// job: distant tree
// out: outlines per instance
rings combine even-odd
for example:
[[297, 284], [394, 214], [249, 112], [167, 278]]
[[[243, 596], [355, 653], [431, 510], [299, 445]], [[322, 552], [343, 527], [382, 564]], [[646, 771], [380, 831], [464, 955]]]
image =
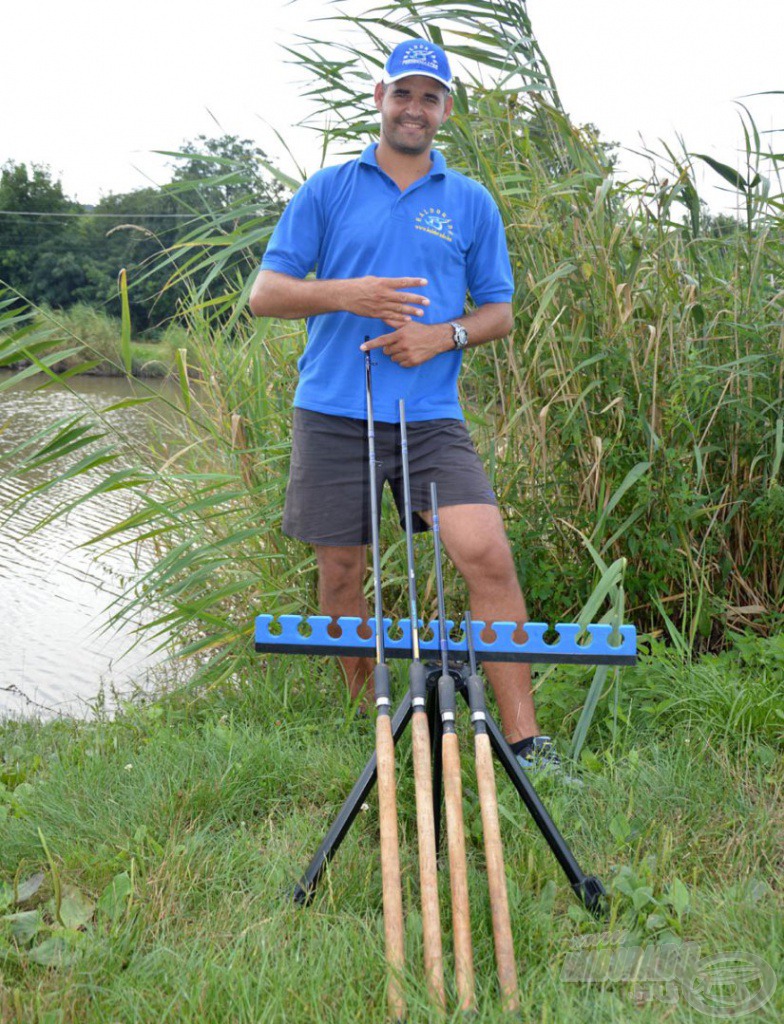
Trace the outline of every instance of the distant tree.
[[162, 264], [161, 257], [175, 242], [190, 218], [179, 202], [164, 189], [145, 188], [131, 192], [105, 196], [91, 211], [91, 216], [85, 221], [82, 242], [85, 263], [92, 257], [100, 267], [100, 273], [91, 282], [89, 288], [74, 297], [74, 301], [85, 301], [106, 306], [111, 313], [119, 314], [119, 298], [117, 288], [117, 277], [121, 269], [127, 269], [132, 320], [138, 330], [151, 328], [170, 318], [176, 310], [177, 293], [164, 289], [170, 273]]
[[67, 212], [80, 209], [79, 204], [67, 198], [63, 192], [61, 182], [53, 180], [51, 169], [45, 165], [31, 164], [29, 171], [26, 164], [7, 161], [2, 167], [0, 177], [0, 196], [3, 210], [33, 211], [50, 213]]
[[172, 183], [166, 189], [186, 199], [192, 198], [195, 212], [218, 214], [230, 211], [246, 215], [253, 209], [281, 210], [285, 200], [285, 188], [267, 171], [267, 154], [250, 140], [233, 135], [225, 134], [217, 138], [200, 135], [196, 139], [184, 143], [178, 156], [183, 161], [175, 167]]
[[[202, 274], [201, 256], [218, 248], [221, 274], [211, 276], [205, 292], [214, 297], [226, 290], [226, 281], [247, 278], [249, 263], [259, 258], [258, 235], [279, 216], [286, 198], [284, 186], [267, 170], [265, 154], [249, 140], [226, 134], [214, 139], [203, 136], [184, 143], [169, 185], [106, 196], [90, 209], [68, 198], [47, 166], [10, 162], [4, 164], [0, 178], [0, 277], [32, 302], [63, 309], [82, 301], [119, 315], [117, 277], [121, 268], [127, 269], [132, 321], [137, 332], [154, 328], [171, 319], [184, 295], [184, 287], [177, 283], [175, 270], [186, 263], [197, 282]], [[248, 245], [222, 246], [226, 237], [236, 232], [248, 234]]]
[[164, 189], [176, 198], [182, 207], [191, 210], [199, 219], [183, 229], [178, 241], [177, 263], [196, 287], [199, 303], [210, 301], [213, 316], [230, 318], [236, 306], [236, 300], [253, 268], [257, 266], [273, 224], [278, 219], [288, 197], [286, 188], [268, 168], [265, 153], [250, 140], [231, 135], [211, 139], [201, 135], [194, 141], [184, 143], [178, 158], [183, 162], [175, 169], [172, 182]]
[[121, 268], [128, 269], [132, 319], [136, 330], [145, 330], [171, 317], [176, 307], [177, 294], [163, 290], [170, 273], [154, 263], [157, 257], [172, 245], [190, 217], [175, 197], [160, 189], [150, 188], [105, 197], [92, 209], [68, 198], [48, 167], [8, 161], [0, 173], [0, 277], [33, 303], [63, 309], [82, 301], [120, 315], [117, 277]]
[[744, 228], [736, 216], [723, 213], [712, 214], [706, 208], [701, 217], [703, 228], [703, 234], [710, 237], [719, 238], [731, 238], [738, 235]]
[[0, 279], [37, 303], [61, 304], [63, 296], [62, 278], [68, 277], [71, 285], [82, 283], [83, 278], [68, 257], [71, 237], [78, 224], [78, 219], [67, 215], [84, 212], [84, 208], [64, 195], [60, 181], [54, 180], [48, 166], [10, 162], [3, 165], [0, 175]]

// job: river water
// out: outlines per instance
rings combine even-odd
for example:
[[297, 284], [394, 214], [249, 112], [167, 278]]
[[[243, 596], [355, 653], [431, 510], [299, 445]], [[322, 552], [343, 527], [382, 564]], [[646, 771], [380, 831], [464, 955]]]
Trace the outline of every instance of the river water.
[[[112, 706], [119, 695], [149, 684], [166, 653], [154, 650], [158, 642], [136, 635], [134, 621], [107, 629], [108, 608], [124, 581], [134, 577], [152, 555], [125, 547], [97, 557], [95, 548], [81, 546], [129, 512], [131, 496], [121, 491], [94, 499], [39, 529], [32, 529], [61, 502], [85, 492], [98, 477], [62, 479], [62, 467], [43, 467], [22, 477], [13, 470], [13, 459], [0, 477], [0, 717], [23, 715], [91, 715], [97, 700]], [[80, 377], [69, 380], [69, 389], [29, 382], [0, 393], [0, 453], [6, 453], [53, 421], [85, 412], [86, 407], [101, 411], [107, 425], [117, 429], [130, 450], [162, 448], [160, 423], [165, 414], [165, 401], [107, 411], [109, 407], [137, 394], [166, 393], [166, 384], [129, 382], [122, 378]], [[16, 503], [24, 492], [61, 473], [57, 486], [20, 507]]]

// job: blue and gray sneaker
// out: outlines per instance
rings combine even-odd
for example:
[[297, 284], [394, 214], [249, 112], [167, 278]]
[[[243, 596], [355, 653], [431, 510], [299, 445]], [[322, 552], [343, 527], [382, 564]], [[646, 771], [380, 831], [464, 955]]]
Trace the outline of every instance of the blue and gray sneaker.
[[562, 771], [562, 764], [551, 737], [544, 735], [540, 735], [524, 741], [519, 748], [515, 745], [514, 750], [516, 758], [521, 767], [526, 771], [555, 773]]
[[568, 771], [563, 764], [556, 750], [552, 738], [543, 734], [526, 740], [512, 747], [519, 765], [534, 778], [542, 779], [547, 778], [560, 781], [569, 786], [582, 787], [583, 782]]

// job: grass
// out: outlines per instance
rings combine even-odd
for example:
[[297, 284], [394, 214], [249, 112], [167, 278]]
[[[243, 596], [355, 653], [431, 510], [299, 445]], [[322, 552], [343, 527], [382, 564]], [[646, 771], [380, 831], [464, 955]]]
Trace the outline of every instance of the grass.
[[[347, 835], [308, 909], [293, 905], [291, 891], [373, 748], [372, 723], [355, 719], [331, 665], [288, 659], [247, 661], [240, 678], [202, 695], [180, 692], [128, 703], [114, 721], [5, 722], [0, 733], [3, 752], [1, 892], [41, 872], [38, 892], [0, 917], [0, 1020], [56, 1024], [114, 1021], [163, 1022], [361, 1021], [384, 1019], [384, 960], [375, 796]], [[620, 711], [626, 728], [600, 727], [582, 758], [583, 788], [542, 787], [543, 798], [584, 870], [598, 873], [613, 894], [609, 918], [598, 922], [583, 910], [507, 780], [499, 778], [499, 801], [525, 1021], [611, 1022], [706, 1019], [682, 997], [671, 1007], [656, 998], [646, 1004], [628, 983], [589, 984], [563, 980], [564, 962], [606, 934], [610, 942], [659, 948], [664, 942], [698, 943], [701, 956], [741, 949], [780, 969], [782, 930], [781, 869], [784, 820], [781, 726], [735, 734], [721, 728], [720, 692], [735, 693], [746, 669], [738, 651], [691, 666], [653, 653], [636, 670], [624, 670]], [[473, 931], [481, 1021], [500, 1021], [479, 815], [465, 714], [461, 723]], [[405, 737], [398, 760], [407, 957], [406, 986], [411, 1021], [430, 1020], [422, 971], [410, 750]], [[553, 681], [540, 691], [539, 709], [548, 728], [560, 723], [563, 694]], [[39, 911], [27, 942], [12, 939], [8, 913]], [[441, 879], [448, 985], [451, 981], [447, 869]], [[778, 1020], [784, 1005], [779, 991], [753, 1020]], [[759, 662], [780, 656], [768, 641], [750, 640]], [[780, 708], [784, 689], [781, 674], [768, 680]], [[705, 715], [705, 680], [710, 680], [714, 718]], [[72, 928], [57, 925], [55, 902], [59, 889], [62, 914]], [[663, 710], [649, 710], [657, 685]], [[669, 686], [681, 699], [666, 705]]]

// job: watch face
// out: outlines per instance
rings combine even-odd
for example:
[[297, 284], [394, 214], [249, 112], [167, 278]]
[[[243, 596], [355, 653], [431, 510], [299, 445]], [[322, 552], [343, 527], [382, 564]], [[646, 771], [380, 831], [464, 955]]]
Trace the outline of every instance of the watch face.
[[457, 323], [453, 323], [453, 336], [454, 344], [457, 349], [462, 349], [466, 347], [468, 343], [468, 337], [466, 329], [461, 325]]

